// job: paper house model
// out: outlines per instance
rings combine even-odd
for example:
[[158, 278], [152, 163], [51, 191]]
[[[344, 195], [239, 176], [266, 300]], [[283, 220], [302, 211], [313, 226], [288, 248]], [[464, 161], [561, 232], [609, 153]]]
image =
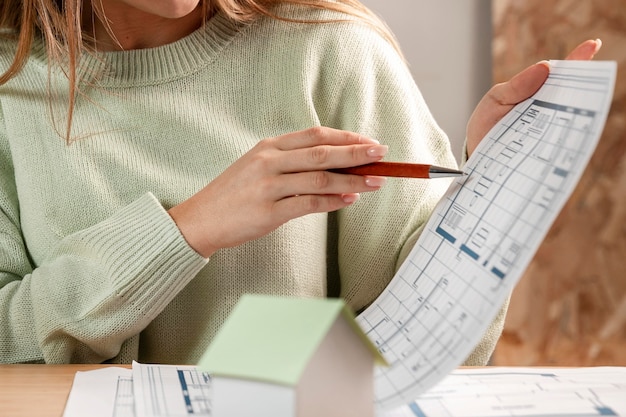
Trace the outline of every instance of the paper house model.
[[354, 316], [340, 299], [308, 299], [245, 295], [240, 300], [220, 331], [199, 362], [199, 368], [210, 373], [212, 377], [212, 417], [219, 417], [358, 417], [374, 417], [374, 364], [386, 365], [385, 360], [354, 320]]

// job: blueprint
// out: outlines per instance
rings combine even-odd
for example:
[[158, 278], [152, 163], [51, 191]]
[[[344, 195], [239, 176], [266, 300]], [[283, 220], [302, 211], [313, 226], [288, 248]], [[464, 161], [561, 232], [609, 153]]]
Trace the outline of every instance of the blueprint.
[[200, 371], [194, 366], [156, 365], [150, 365], [133, 362], [133, 373], [132, 377], [135, 401], [136, 417], [176, 417], [199, 416], [210, 416], [211, 405], [210, 394], [210, 376], [206, 373]]
[[387, 413], [383, 417], [579, 417], [626, 416], [626, 368], [619, 367], [564, 368], [489, 367], [477, 369], [457, 369], [413, 402]]
[[542, 88], [532, 97], [514, 108], [484, 138], [463, 169], [467, 175], [456, 180], [439, 203], [415, 246], [391, 282], [377, 300], [358, 317], [359, 323], [391, 365], [377, 369], [375, 385], [376, 401], [379, 409], [386, 410], [409, 403], [460, 365], [471, 352], [496, 315], [529, 264], [555, 219], [573, 191], [597, 145], [610, 107], [616, 74], [616, 63], [610, 62], [552, 61], [550, 76]]
[[[626, 417], [626, 367], [539, 368], [533, 367], [487, 367], [472, 369], [458, 369], [453, 371], [437, 384], [411, 402], [386, 412], [378, 412], [379, 417], [597, 417], [605, 416]], [[154, 417], [159, 416], [176, 417], [211, 416], [211, 378], [192, 366], [155, 365], [133, 363], [133, 369], [112, 367], [83, 372], [77, 372], [63, 417]]]
[[194, 366], [156, 365], [133, 362], [132, 369], [111, 367], [90, 371], [76, 373], [71, 391], [62, 417], [187, 417], [191, 416], [206, 417], [211, 416], [211, 380], [208, 374], [200, 371]]

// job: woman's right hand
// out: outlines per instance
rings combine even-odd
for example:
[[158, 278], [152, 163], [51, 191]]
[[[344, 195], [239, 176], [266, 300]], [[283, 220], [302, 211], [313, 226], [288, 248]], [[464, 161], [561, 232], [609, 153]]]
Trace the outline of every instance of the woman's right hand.
[[220, 248], [232, 247], [263, 236], [290, 220], [310, 213], [329, 212], [348, 206], [357, 200], [360, 192], [375, 191], [385, 183], [385, 177], [350, 175], [327, 172], [328, 169], [348, 167], [379, 161], [387, 151], [387, 147], [358, 134], [324, 127], [317, 127], [263, 140], [192, 197], [169, 210], [170, 215], [191, 247], [204, 257], [208, 257]]

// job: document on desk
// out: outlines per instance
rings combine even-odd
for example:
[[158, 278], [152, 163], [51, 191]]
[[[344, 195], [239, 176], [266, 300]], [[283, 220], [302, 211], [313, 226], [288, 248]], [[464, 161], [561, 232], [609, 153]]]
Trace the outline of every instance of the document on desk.
[[460, 365], [479, 341], [529, 264], [552, 224], [572, 193], [597, 145], [610, 107], [616, 75], [616, 64], [612, 62], [552, 61], [549, 79], [534, 96], [516, 106], [484, 138], [462, 170], [469, 175], [456, 179], [439, 203], [416, 244], [388, 286], [375, 302], [357, 317], [359, 323], [390, 364], [389, 368], [379, 368], [375, 377], [376, 402], [378, 410], [387, 410], [409, 403]]
[[76, 373], [64, 412], [63, 417], [135, 417], [133, 388], [132, 383], [132, 370], [124, 368], [109, 367], [91, 371], [80, 371]]
[[136, 417], [177, 417], [200, 416], [210, 416], [211, 405], [210, 396], [210, 377], [207, 373], [199, 371], [195, 366], [149, 365], [133, 362], [133, 383], [135, 398]]
[[[626, 417], [626, 367], [567, 368], [501, 367], [488, 367], [476, 369], [456, 369], [436, 385], [409, 403], [385, 412], [378, 412], [379, 417], [597, 417], [605, 416]], [[148, 365], [135, 363], [133, 369], [109, 368], [77, 373], [74, 382], [63, 417], [134, 417], [161, 416], [173, 417], [210, 416], [210, 378], [193, 368], [167, 365]]]
[[106, 368], [85, 372], [77, 372], [65, 409], [63, 417], [188, 417], [192, 416], [207, 417], [211, 415], [210, 378], [208, 374], [200, 371], [194, 366], [154, 365], [134, 362], [132, 369], [120, 368]]
[[386, 417], [580, 417], [626, 416], [626, 367], [555, 368], [489, 367], [478, 369], [461, 369], [453, 371], [438, 384], [420, 396], [417, 400], [383, 415]]

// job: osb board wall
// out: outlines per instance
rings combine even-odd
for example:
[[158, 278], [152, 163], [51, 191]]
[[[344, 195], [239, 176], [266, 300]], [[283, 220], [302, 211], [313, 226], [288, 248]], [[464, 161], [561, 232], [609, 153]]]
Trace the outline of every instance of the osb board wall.
[[601, 141], [574, 194], [558, 218], [530, 266], [513, 293], [503, 335], [497, 347], [493, 360], [494, 365], [562, 365], [567, 366], [626, 365], [626, 0], [597, 0], [591, 1], [569, 0], [492, 0], [494, 37], [493, 44], [495, 83], [506, 80], [523, 68], [543, 59], [562, 58], [582, 40], [600, 38], [604, 43], [597, 60], [618, 60], [619, 70], [614, 102]]

